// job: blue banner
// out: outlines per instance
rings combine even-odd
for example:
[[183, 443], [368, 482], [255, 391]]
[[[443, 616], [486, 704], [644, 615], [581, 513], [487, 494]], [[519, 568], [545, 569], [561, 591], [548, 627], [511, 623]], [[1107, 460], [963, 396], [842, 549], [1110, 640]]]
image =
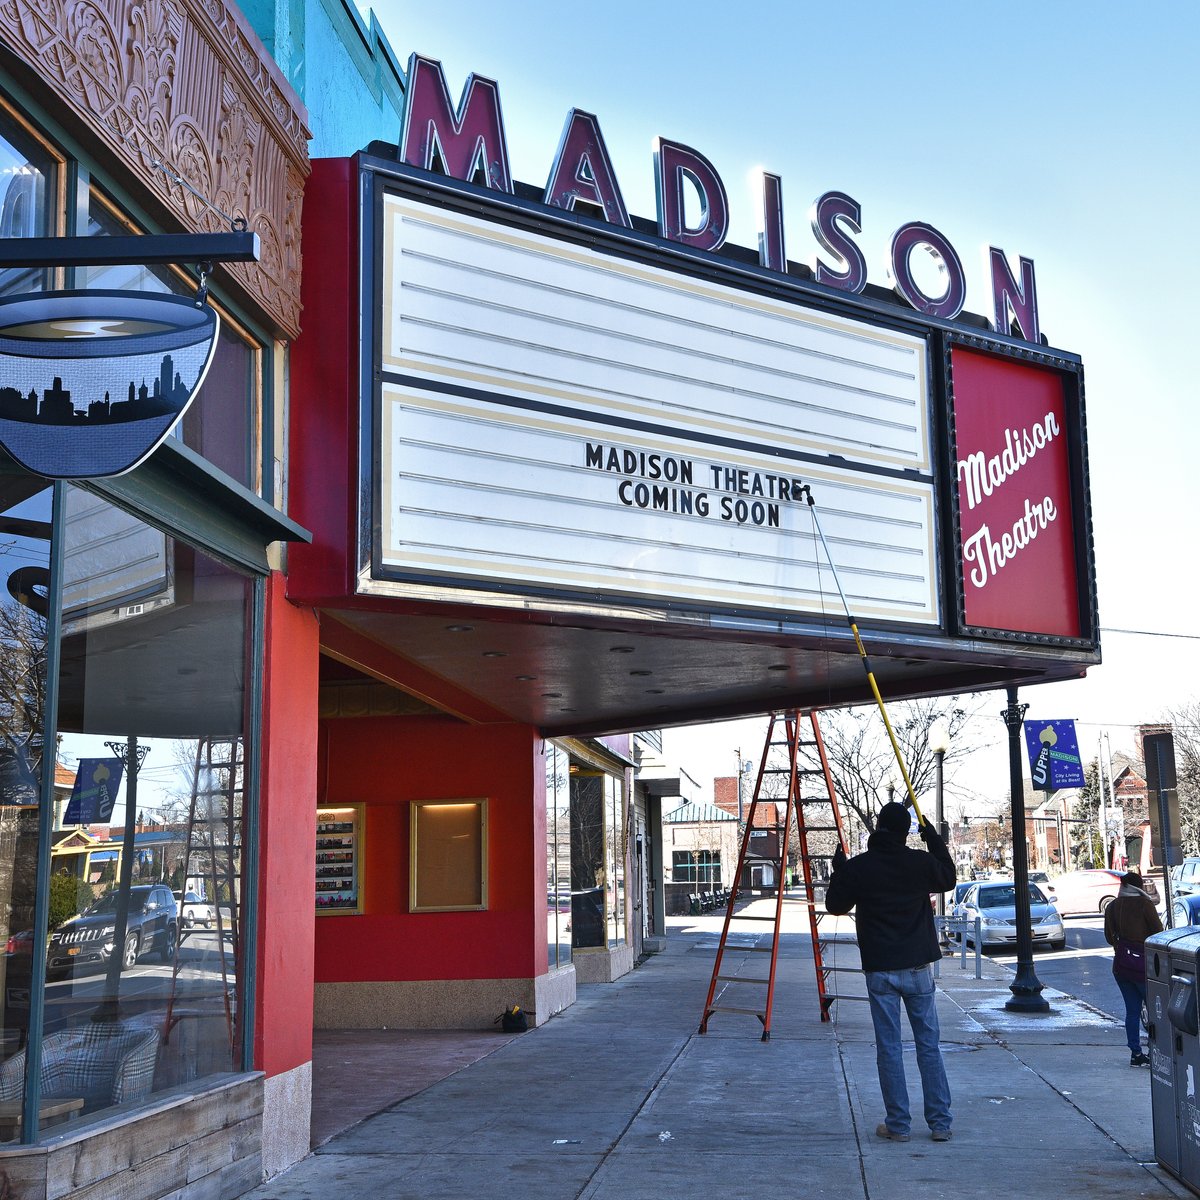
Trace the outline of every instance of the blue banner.
[[1083, 787], [1085, 779], [1073, 720], [1025, 720], [1024, 725], [1032, 783], [1035, 789], [1048, 791], [1071, 787]]
[[117, 758], [81, 758], [79, 764], [70, 799], [63, 817], [63, 824], [107, 823], [111, 818], [115, 800], [123, 777], [123, 762]]

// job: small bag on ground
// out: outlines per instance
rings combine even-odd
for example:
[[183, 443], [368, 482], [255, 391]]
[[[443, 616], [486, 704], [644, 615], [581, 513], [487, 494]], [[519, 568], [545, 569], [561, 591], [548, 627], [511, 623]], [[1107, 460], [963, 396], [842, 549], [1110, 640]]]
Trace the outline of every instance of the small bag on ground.
[[493, 1023], [500, 1024], [503, 1032], [523, 1032], [528, 1030], [528, 1021], [525, 1013], [517, 1004], [507, 1008]]

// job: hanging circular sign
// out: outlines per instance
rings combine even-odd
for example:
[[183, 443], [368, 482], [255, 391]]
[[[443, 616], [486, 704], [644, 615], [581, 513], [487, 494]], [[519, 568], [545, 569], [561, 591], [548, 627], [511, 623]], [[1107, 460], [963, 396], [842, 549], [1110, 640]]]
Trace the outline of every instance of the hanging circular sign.
[[44, 477], [70, 479], [119, 475], [139, 465], [167, 437], [201, 386], [214, 354], [219, 328], [219, 315], [207, 305], [183, 296], [97, 290], [29, 294], [0, 300], [0, 444], [19, 464]]

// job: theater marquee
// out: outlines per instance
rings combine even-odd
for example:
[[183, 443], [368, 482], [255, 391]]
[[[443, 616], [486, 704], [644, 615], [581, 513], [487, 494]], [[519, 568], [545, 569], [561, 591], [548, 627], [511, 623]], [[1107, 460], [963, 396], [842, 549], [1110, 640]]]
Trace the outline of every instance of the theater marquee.
[[860, 295], [823, 289], [730, 254], [700, 253], [646, 229], [567, 212], [514, 189], [504, 194], [382, 158], [362, 156], [361, 167], [363, 270], [363, 431], [358, 594], [532, 611], [609, 615], [627, 621], [749, 630], [772, 628], [810, 637], [844, 611], [803, 490], [810, 489], [853, 615], [896, 640], [918, 639], [923, 655], [950, 652], [958, 663], [1000, 653], [997, 643], [1096, 651], [1096, 619], [1079, 360], [1041, 345], [903, 306], [869, 289]]

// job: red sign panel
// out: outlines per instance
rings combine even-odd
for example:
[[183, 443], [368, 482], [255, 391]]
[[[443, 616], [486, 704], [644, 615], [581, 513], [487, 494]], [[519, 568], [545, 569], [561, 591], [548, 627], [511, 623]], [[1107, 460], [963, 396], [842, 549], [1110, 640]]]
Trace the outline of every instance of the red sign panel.
[[952, 352], [955, 433], [966, 624], [977, 627], [1072, 638], [1081, 636], [1075, 533], [1071, 497], [1064, 379], [1055, 371], [955, 347]]

